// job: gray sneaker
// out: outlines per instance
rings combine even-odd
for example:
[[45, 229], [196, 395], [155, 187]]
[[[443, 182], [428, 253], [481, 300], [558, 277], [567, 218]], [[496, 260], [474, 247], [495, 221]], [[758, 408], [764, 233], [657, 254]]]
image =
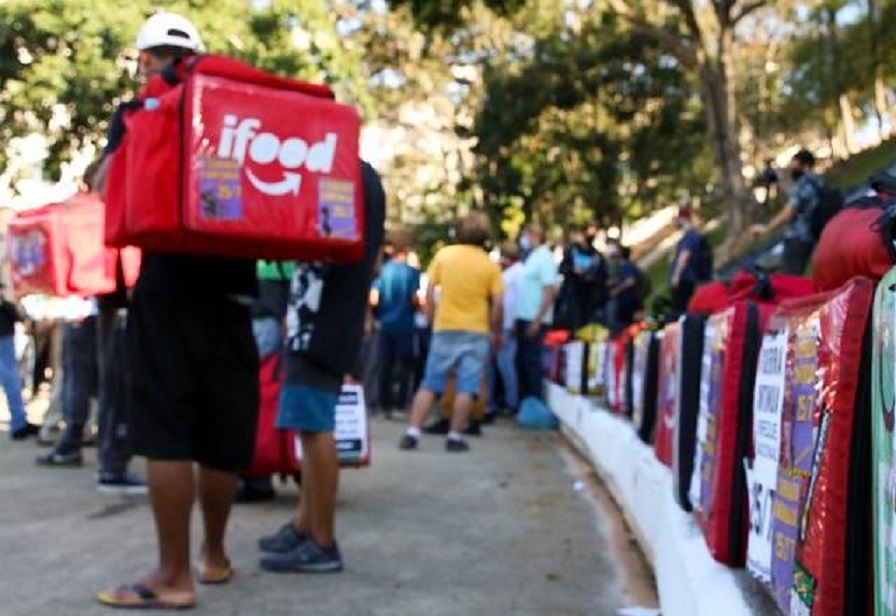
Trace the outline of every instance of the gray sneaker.
[[271, 554], [260, 560], [260, 568], [265, 571], [276, 573], [337, 573], [343, 571], [343, 564], [340, 551], [336, 542], [330, 548], [322, 548], [313, 540], [309, 538], [294, 549], [288, 552], [280, 554]]
[[258, 544], [260, 550], [267, 553], [280, 554], [292, 551], [309, 539], [308, 534], [297, 532], [290, 521], [275, 533], [271, 535], [259, 539]]
[[145, 495], [148, 493], [148, 487], [146, 483], [134, 474], [128, 473], [114, 474], [102, 473], [98, 473], [96, 481], [97, 490], [102, 493], [134, 496]]

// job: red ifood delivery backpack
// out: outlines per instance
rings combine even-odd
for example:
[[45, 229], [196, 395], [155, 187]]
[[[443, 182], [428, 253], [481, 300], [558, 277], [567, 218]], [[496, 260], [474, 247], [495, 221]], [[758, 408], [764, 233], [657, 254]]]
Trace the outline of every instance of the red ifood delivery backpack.
[[106, 248], [103, 241], [104, 204], [92, 193], [78, 193], [62, 202], [48, 204], [37, 209], [20, 212], [9, 222], [7, 235], [8, 251], [13, 289], [19, 297], [35, 294], [63, 297], [71, 295], [92, 296], [115, 292], [121, 275], [126, 286], [134, 286], [140, 266], [140, 251], [130, 247], [120, 251]]
[[208, 55], [186, 60], [153, 77], [139, 97], [124, 109], [125, 135], [110, 164], [107, 191], [109, 210], [105, 237], [111, 246], [135, 245], [156, 251], [250, 258], [357, 261], [363, 254], [364, 203], [360, 176], [359, 145], [360, 119], [354, 108], [336, 103], [329, 88], [275, 76], [227, 57]]

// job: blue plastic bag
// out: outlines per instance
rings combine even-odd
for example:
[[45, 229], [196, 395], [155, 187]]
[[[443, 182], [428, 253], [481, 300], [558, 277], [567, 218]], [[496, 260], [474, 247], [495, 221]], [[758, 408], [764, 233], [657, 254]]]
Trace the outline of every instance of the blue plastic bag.
[[550, 409], [542, 401], [537, 398], [531, 396], [524, 399], [520, 406], [517, 418], [518, 425], [522, 428], [536, 430], [555, 430], [559, 429], [559, 422]]

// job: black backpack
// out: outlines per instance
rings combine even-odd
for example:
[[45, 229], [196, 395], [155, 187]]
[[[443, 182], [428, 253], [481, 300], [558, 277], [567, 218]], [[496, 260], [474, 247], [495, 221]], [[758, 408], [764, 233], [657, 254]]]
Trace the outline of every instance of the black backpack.
[[823, 179], [816, 186], [818, 197], [817, 204], [810, 214], [810, 227], [813, 238], [818, 239], [827, 223], [838, 213], [843, 209], [845, 200], [843, 193], [839, 190], [828, 185]]
[[700, 247], [699, 252], [695, 257], [695, 269], [697, 281], [702, 282], [713, 280], [714, 275], [714, 256], [712, 247], [706, 237], [707, 236], [700, 234]]

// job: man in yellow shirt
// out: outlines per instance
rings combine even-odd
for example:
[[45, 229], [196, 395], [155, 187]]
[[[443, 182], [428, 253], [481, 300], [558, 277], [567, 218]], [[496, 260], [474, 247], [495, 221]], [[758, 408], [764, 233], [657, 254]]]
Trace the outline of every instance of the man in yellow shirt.
[[421, 433], [420, 428], [436, 397], [445, 393], [450, 373], [455, 372], [457, 394], [455, 399], [450, 431], [446, 441], [446, 451], [463, 452], [470, 448], [461, 435], [467, 424], [474, 398], [478, 395], [489, 353], [489, 337], [494, 345], [499, 343], [502, 324], [503, 285], [499, 266], [490, 260], [483, 247], [490, 234], [488, 217], [483, 212], [473, 212], [457, 224], [457, 244], [443, 248], [435, 256], [428, 271], [429, 282], [426, 305], [430, 311], [435, 310], [434, 333], [427, 359], [424, 379], [414, 399], [409, 427], [400, 444], [401, 449], [409, 450], [417, 448]]

